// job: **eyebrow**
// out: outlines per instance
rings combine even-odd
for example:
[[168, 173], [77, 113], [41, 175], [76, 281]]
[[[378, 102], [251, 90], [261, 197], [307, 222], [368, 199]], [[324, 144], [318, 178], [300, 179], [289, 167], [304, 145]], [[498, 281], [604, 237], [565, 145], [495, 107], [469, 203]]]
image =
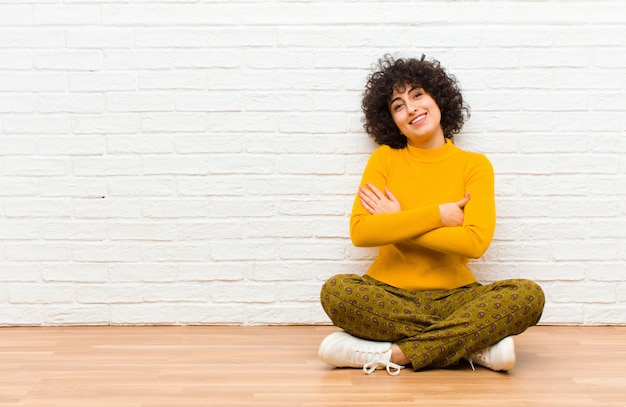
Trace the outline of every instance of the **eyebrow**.
[[[410, 86], [408, 93], [409, 91], [409, 93], [416, 89], [420, 89], [422, 87], [420, 86], [412, 85], [408, 85]], [[388, 103], [388, 107], [391, 107], [396, 100], [401, 99], [399, 96], [394, 98]], [[408, 86], [405, 86], [405, 90], [406, 88]], [[402, 93], [404, 93], [403, 91]]]
[[400, 97], [396, 97], [394, 98], [388, 103], [388, 107], [391, 107], [394, 103], [397, 100], [401, 99]]

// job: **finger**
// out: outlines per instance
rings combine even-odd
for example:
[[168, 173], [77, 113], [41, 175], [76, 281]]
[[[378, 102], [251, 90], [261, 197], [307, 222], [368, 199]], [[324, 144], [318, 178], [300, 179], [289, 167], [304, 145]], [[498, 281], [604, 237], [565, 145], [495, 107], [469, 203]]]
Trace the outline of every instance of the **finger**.
[[368, 213], [373, 214], [375, 213], [374, 209], [366, 202], [362, 199], [360, 201], [361, 205], [365, 208]]
[[375, 196], [373, 192], [368, 189], [364, 187], [360, 186], [359, 189], [359, 195], [361, 199], [364, 199], [368, 201], [372, 201]]
[[466, 194], [464, 198], [456, 202], [456, 205], [460, 208], [464, 208], [464, 207], [469, 201], [471, 197], [469, 193], [467, 194]]
[[385, 187], [386, 194], [389, 200], [393, 201], [394, 202], [398, 202], [397, 198], [395, 196], [390, 190], [388, 187]]
[[384, 194], [374, 185], [368, 182], [366, 184], [368, 188], [372, 191], [377, 198], [380, 199], [384, 198]]
[[361, 198], [360, 201], [361, 205], [366, 209], [369, 209], [370, 207], [368, 203], [365, 199]]

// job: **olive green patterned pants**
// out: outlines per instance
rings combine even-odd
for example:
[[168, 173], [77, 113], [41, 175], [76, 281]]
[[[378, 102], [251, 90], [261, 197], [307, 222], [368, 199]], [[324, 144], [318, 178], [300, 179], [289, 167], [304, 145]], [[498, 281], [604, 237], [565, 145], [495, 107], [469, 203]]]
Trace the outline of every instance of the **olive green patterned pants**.
[[455, 363], [465, 356], [495, 344], [505, 337], [520, 334], [529, 327], [537, 324], [542, 314], [545, 298], [542, 288], [532, 281], [521, 279], [505, 280], [486, 285], [476, 283], [455, 289], [445, 290], [419, 291], [401, 289], [380, 282], [366, 275], [347, 274], [331, 277], [323, 286], [321, 292], [321, 304], [333, 323], [351, 335], [370, 340], [396, 343], [410, 360], [414, 370], [445, 367]]

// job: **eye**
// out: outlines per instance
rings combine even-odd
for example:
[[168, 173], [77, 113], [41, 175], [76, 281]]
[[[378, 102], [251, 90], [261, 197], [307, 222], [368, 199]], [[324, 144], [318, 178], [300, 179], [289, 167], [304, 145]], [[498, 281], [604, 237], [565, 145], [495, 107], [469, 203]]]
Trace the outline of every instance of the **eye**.
[[404, 105], [403, 103], [397, 103], [392, 106], [392, 110], [395, 112], [399, 111]]

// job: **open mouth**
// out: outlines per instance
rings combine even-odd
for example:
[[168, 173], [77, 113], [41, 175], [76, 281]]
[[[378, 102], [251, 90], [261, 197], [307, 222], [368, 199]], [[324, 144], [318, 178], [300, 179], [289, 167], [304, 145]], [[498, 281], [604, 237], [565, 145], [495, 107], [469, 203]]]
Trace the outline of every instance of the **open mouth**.
[[420, 115], [419, 115], [409, 122], [410, 125], [414, 125], [419, 124], [422, 122], [426, 119], [426, 114], [422, 114]]

